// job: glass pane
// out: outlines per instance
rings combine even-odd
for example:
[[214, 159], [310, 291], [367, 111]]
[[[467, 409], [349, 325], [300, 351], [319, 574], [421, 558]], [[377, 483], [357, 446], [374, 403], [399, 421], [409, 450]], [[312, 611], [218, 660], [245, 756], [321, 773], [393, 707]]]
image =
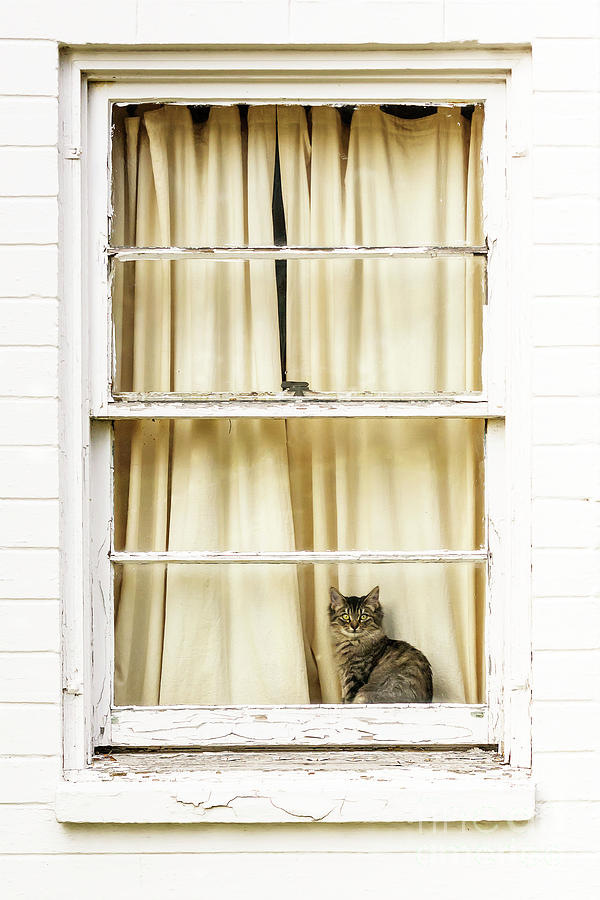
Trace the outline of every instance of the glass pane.
[[281, 392], [282, 381], [306, 381], [313, 392], [361, 391], [387, 393], [465, 392], [481, 390], [482, 315], [485, 298], [485, 257], [458, 258], [288, 260], [282, 264], [272, 260], [238, 261], [203, 260], [115, 262], [113, 282], [113, 309], [115, 336], [115, 388], [117, 392]]
[[187, 106], [179, 104], [147, 104], [113, 108], [113, 198], [112, 243], [116, 246], [237, 246], [282, 244], [314, 246], [483, 243], [481, 199], [481, 141], [484, 107], [419, 107], [403, 105], [326, 107], [281, 106]]
[[[366, 654], [365, 637], [373, 640], [377, 651], [390, 650], [388, 674], [396, 675], [400, 666], [398, 649], [387, 645], [382, 633], [395, 640], [405, 641], [425, 655], [432, 669], [434, 702], [478, 703], [485, 699], [485, 565], [469, 563], [420, 564], [324, 564], [313, 565], [265, 564], [127, 564], [115, 567], [116, 643], [115, 698], [117, 705], [195, 705], [340, 703], [341, 697], [339, 667], [332, 640], [339, 633], [341, 608], [337, 606], [335, 632], [330, 622], [331, 586], [346, 596], [367, 596], [378, 585], [378, 599], [370, 597], [370, 620], [349, 625]], [[410, 653], [410, 663], [418, 668], [414, 685], [421, 691], [427, 665]], [[382, 670], [372, 673], [371, 689], [380, 687]], [[376, 601], [384, 612], [380, 628]]]
[[115, 422], [115, 549], [138, 550], [270, 552], [350, 550], [395, 551], [475, 550], [484, 545], [483, 441], [483, 420], [433, 419], [185, 420]]

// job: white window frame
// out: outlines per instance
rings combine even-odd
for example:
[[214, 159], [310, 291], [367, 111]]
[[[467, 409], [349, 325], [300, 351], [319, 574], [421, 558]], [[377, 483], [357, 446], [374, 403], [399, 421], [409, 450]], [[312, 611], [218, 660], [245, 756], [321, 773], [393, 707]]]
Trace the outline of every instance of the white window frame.
[[[493, 50], [236, 50], [133, 52], [72, 51], [64, 55], [61, 73], [64, 166], [62, 179], [63, 295], [61, 386], [62, 408], [62, 548], [64, 740], [65, 770], [82, 770], [89, 764], [96, 746], [250, 747], [292, 745], [298, 747], [419, 745], [496, 746], [514, 767], [531, 765], [530, 678], [530, 430], [528, 337], [530, 217], [528, 106], [530, 78], [528, 53]], [[395, 707], [229, 707], [111, 708], [112, 618], [109, 526], [111, 515], [110, 431], [99, 423], [125, 416], [297, 416], [324, 414], [303, 400], [228, 400], [227, 406], [204, 399], [173, 403], [160, 396], [144, 405], [110, 400], [110, 323], [106, 258], [108, 242], [107, 224], [109, 111], [111, 102], [158, 99], [186, 102], [422, 103], [485, 103], [484, 150], [485, 231], [488, 243], [488, 300], [484, 330], [484, 388], [481, 395], [410, 398], [350, 404], [343, 396], [327, 400], [328, 415], [474, 416], [487, 418], [486, 453], [486, 506], [489, 540], [486, 645], [489, 656], [486, 705], [438, 704]], [[435, 554], [397, 553], [386, 556], [407, 561], [453, 560], [458, 555], [449, 551]], [[292, 557], [343, 559], [349, 554], [293, 553]], [[161, 554], [161, 558], [178, 559], [191, 554]], [[271, 561], [287, 561], [287, 554], [274, 554]], [[240, 554], [218, 554], [222, 558], [240, 559]]]

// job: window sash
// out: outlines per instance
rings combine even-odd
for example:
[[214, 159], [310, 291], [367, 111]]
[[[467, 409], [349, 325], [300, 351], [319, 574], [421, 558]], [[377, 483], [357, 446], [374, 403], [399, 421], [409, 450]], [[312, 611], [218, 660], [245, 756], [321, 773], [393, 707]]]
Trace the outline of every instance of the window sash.
[[[283, 391], [277, 394], [259, 393], [237, 394], [215, 391], [202, 394], [195, 392], [137, 392], [113, 390], [117, 375], [116, 368], [115, 340], [112, 328], [112, 279], [113, 267], [116, 262], [207, 260], [214, 262], [272, 260], [435, 259], [450, 258], [457, 259], [488, 258], [488, 247], [483, 245], [428, 244], [409, 246], [358, 246], [310, 247], [293, 246], [203, 247], [109, 247], [105, 249], [108, 271], [108, 315], [111, 337], [108, 351], [110, 360], [110, 381], [108, 386], [109, 410], [95, 409], [91, 414], [99, 418], [118, 418], [130, 416], [124, 405], [117, 409], [110, 401], [120, 401], [124, 404], [157, 401], [166, 403], [179, 400], [228, 401], [244, 400], [253, 403], [280, 398], [292, 399], [290, 394]], [[484, 390], [458, 393], [433, 391], [414, 394], [371, 391], [325, 392], [308, 388], [307, 401], [317, 401], [324, 398], [349, 401], [404, 400], [414, 405], [405, 407], [407, 416], [412, 408], [417, 416], [416, 401], [425, 401], [434, 397], [438, 400], [446, 399], [455, 403], [475, 401], [485, 399], [487, 330], [487, 269], [481, 274], [486, 281], [483, 298], [481, 372]], [[264, 406], [260, 417], [280, 417], [275, 409]], [[310, 412], [308, 407], [299, 407], [291, 415], [319, 415], [316, 410]], [[337, 414], [334, 408], [321, 406], [323, 417]], [[373, 407], [369, 415], [391, 415], [391, 411], [382, 407], [378, 414]], [[476, 413], [483, 418], [489, 414], [486, 406]], [[200, 414], [194, 407], [188, 406], [192, 417]], [[443, 416], [446, 406], [441, 405], [437, 409]], [[352, 417], [361, 414], [357, 411], [347, 413]], [[501, 414], [501, 410], [495, 409], [490, 415]], [[154, 418], [159, 412], [155, 409], [150, 415]], [[217, 410], [209, 416], [218, 417]]]
[[[412, 104], [453, 105], [484, 101], [486, 108], [483, 155], [486, 160], [486, 231], [491, 247], [449, 246], [310, 248], [293, 247], [219, 248], [108, 248], [106, 160], [111, 158], [107, 124], [112, 102], [142, 102], [146, 99], [172, 99], [175, 92], [181, 104], [202, 98], [207, 102], [277, 102], [277, 96], [252, 85], [250, 97], [217, 89], [214, 84], [186, 85], [101, 85], [92, 89], [90, 114], [90, 223], [94, 262], [88, 270], [94, 340], [90, 347], [90, 426], [94, 436], [90, 482], [95, 503], [92, 545], [92, 615], [95, 627], [93, 661], [93, 740], [96, 745], [151, 746], [153, 733], [164, 746], [216, 746], [214, 737], [202, 741], [200, 728], [223, 724], [223, 708], [191, 707], [151, 708], [113, 707], [111, 698], [113, 657], [111, 564], [121, 562], [108, 552], [112, 509], [110, 477], [110, 420], [122, 418], [171, 417], [203, 417], [385, 416], [404, 417], [427, 416], [481, 417], [487, 419], [491, 442], [486, 441], [486, 550], [481, 551], [489, 566], [485, 649], [488, 656], [487, 704], [478, 706], [443, 704], [367, 708], [372, 738], [343, 731], [343, 721], [364, 721], [365, 707], [285, 707], [290, 719], [284, 736], [277, 737], [276, 721], [271, 720], [273, 739], [270, 743], [262, 726], [261, 745], [288, 745], [314, 734], [321, 715], [333, 716], [333, 728], [322, 728], [313, 746], [340, 746], [368, 741], [381, 744], [466, 744], [499, 743], [503, 727], [500, 700], [504, 660], [502, 640], [503, 576], [499, 537], [505, 495], [503, 488], [504, 396], [503, 303], [506, 298], [502, 244], [496, 244], [504, 198], [504, 84], [463, 85], [464, 99], [459, 99], [456, 81], [450, 78], [452, 99], [442, 77], [439, 83], [423, 82], [410, 88]], [[483, 391], [479, 394], [406, 396], [345, 394], [297, 398], [262, 394], [251, 399], [242, 395], [111, 394], [112, 328], [110, 318], [110, 260], [200, 258], [244, 259], [255, 258], [362, 258], [460, 256], [487, 256], [492, 303], [484, 308]], [[285, 97], [309, 104], [397, 102], [404, 89], [390, 82], [377, 96], [359, 80], [339, 87], [327, 84], [328, 96], [319, 96], [296, 84], [298, 100], [286, 84]], [[242, 724], [260, 721], [261, 707], [229, 708]], [[488, 460], [494, 460], [494, 473], [488, 469]], [[448, 721], [454, 729], [453, 737], [445, 726]], [[183, 719], [188, 715], [189, 735]]]
[[[249, 553], [230, 551], [115, 551], [112, 545], [112, 434], [111, 421], [93, 421], [92, 488], [94, 498], [92, 548], [92, 604], [97, 637], [94, 647], [95, 738], [96, 746], [135, 747], [196, 747], [303, 746], [307, 747], [416, 745], [437, 746], [474, 746], [499, 744], [502, 723], [501, 686], [503, 667], [502, 622], [502, 557], [500, 541], [500, 518], [504, 502], [503, 467], [504, 421], [502, 417], [487, 422], [485, 445], [485, 522], [484, 547], [478, 550], [456, 551], [434, 548], [429, 551], [304, 551]], [[181, 563], [196, 565], [220, 563], [311, 564], [321, 562], [432, 564], [470, 562], [487, 563], [486, 606], [486, 702], [482, 704], [417, 704], [356, 706], [352, 705], [226, 706], [117, 707], [112, 700], [114, 645], [113, 622], [113, 567], [126, 564]], [[490, 478], [487, 473], [490, 458], [495, 464]], [[494, 602], [490, 590], [494, 584]]]
[[[331, 83], [325, 72], [323, 85], [292, 81], [280, 95], [275, 84], [251, 84], [242, 97], [235, 79], [200, 81], [176, 84], [137, 81], [95, 85], [90, 95], [90, 175], [97, 188], [91, 192], [89, 220], [96, 264], [90, 268], [89, 292], [92, 303], [94, 339], [90, 348], [91, 377], [90, 392], [90, 412], [92, 417], [109, 418], [108, 405], [115, 399], [129, 401], [135, 398], [112, 393], [114, 362], [114, 342], [111, 317], [111, 268], [113, 260], [209, 258], [213, 259], [390, 258], [429, 258], [439, 256], [483, 256], [487, 258], [487, 277], [500, 299], [505, 297], [503, 249], [496, 241], [501, 224], [504, 199], [505, 85], [496, 79], [458, 85], [446, 76], [400, 87], [396, 82], [383, 79], [375, 91], [368, 83], [345, 82]], [[154, 248], [109, 246], [109, 217], [111, 209], [111, 147], [110, 127], [112, 104], [160, 100], [183, 104], [192, 102], [219, 105], [242, 103], [265, 104], [280, 102], [283, 95], [290, 104], [319, 105], [405, 103], [410, 105], [461, 106], [483, 102], [485, 111], [482, 151], [484, 162], [484, 194], [486, 246], [466, 245], [420, 245], [400, 247], [264, 247]], [[482, 384], [481, 398], [491, 401], [491, 416], [504, 409], [504, 354], [500, 304], [489, 305], [489, 295], [483, 310]], [[354, 393], [349, 399], [360, 398], [365, 395]]]

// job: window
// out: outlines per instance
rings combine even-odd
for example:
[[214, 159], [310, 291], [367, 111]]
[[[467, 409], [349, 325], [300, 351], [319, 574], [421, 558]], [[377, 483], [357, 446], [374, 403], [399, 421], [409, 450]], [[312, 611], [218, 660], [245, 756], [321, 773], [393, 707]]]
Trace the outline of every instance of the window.
[[[90, 436], [89, 482], [82, 485], [91, 498], [90, 539], [92, 657], [79, 656], [92, 727], [86, 747], [178, 747], [454, 745], [504, 747], [507, 756], [529, 740], [516, 726], [527, 690], [527, 655], [513, 639], [519, 582], [507, 520], [507, 456], [519, 444], [507, 413], [505, 323], [512, 305], [506, 262], [506, 74], [478, 69], [462, 83], [434, 69], [417, 81], [402, 54], [380, 63], [374, 83], [343, 53], [317, 83], [305, 73], [311, 54], [271, 60], [277, 72], [264, 79], [254, 62], [231, 55], [241, 69], [191, 75], [140, 80], [139, 74], [90, 84], [87, 129], [87, 265], [84, 283], [83, 334], [89, 333], [89, 402], [80, 432]], [[388, 633], [412, 642], [429, 656], [434, 672], [434, 704], [341, 706], [327, 629], [328, 588], [363, 594], [379, 583]], [[77, 703], [79, 679], [73, 676], [65, 704]]]

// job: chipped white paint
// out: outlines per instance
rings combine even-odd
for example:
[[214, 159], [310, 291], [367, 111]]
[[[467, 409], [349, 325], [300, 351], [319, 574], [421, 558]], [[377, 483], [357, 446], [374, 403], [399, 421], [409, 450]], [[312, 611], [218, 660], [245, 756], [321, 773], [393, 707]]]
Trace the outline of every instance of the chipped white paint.
[[339, 563], [347, 562], [378, 563], [432, 563], [485, 562], [488, 558], [488, 552], [483, 549], [472, 551], [459, 551], [443, 550], [427, 552], [393, 551], [291, 551], [269, 552], [217, 551], [119, 551], [110, 553], [110, 560], [116, 564], [138, 563], [155, 563], [159, 562], [196, 564], [201, 563], [230, 563], [311, 564], [324, 562]]
[[210, 399], [198, 400], [170, 397], [142, 400], [137, 397], [127, 401], [121, 393], [118, 400], [92, 409], [93, 416], [98, 419], [181, 418], [344, 418], [413, 418], [420, 417], [447, 418], [490, 418], [502, 416], [502, 411], [475, 397], [463, 400], [448, 400], [433, 398], [427, 400], [405, 399], [368, 399], [361, 397], [351, 400], [310, 397], [297, 398], [293, 397], [226, 399]]
[[56, 808], [59, 822], [230, 822], [246, 823], [311, 822], [315, 823], [472, 821], [525, 820], [534, 816], [534, 787], [530, 776], [501, 765], [497, 754], [473, 750], [436, 754], [421, 752], [336, 753], [327, 755], [258, 753], [218, 754], [119, 754], [96, 758], [91, 768], [81, 773], [70, 773], [57, 795]]
[[[446, 404], [451, 408], [455, 408], [458, 415], [464, 415], [460, 411], [465, 404], [472, 404], [477, 408], [485, 399], [484, 395], [478, 392], [459, 393], [445, 392], [414, 393], [340, 392], [314, 392], [307, 388], [300, 387], [304, 392], [299, 401], [294, 388], [276, 393], [262, 393], [258, 392], [244, 393], [220, 392], [203, 393], [194, 391], [184, 392], [115, 392], [113, 396], [121, 401], [134, 402], [211, 401], [217, 400], [229, 403], [287, 401], [290, 405], [306, 402], [314, 403], [351, 401], [352, 405], [358, 402], [366, 403], [390, 403], [394, 409], [395, 405], [401, 407], [418, 408], [423, 407], [435, 411], [438, 404]], [[484, 408], [480, 415], [487, 415]]]
[[351, 705], [193, 707], [118, 707], [113, 709], [111, 745], [123, 747], [208, 747], [212, 746], [229, 747], [375, 746], [428, 745], [446, 746], [459, 745], [485, 745], [490, 743], [486, 706], [453, 704]]
[[[59, 385], [63, 414], [60, 419], [61, 569], [63, 684], [82, 682], [82, 691], [76, 694], [63, 693], [63, 753], [67, 767], [84, 765], [91, 755], [90, 713], [91, 648], [92, 638], [90, 608], [88, 601], [89, 533], [87, 468], [90, 424], [84, 409], [89, 405], [87, 380], [82, 375], [83, 356], [82, 337], [88, 330], [88, 307], [81, 303], [81, 286], [84, 278], [85, 264], [80, 245], [85, 199], [79, 158], [66, 157], [61, 188], [64, 206], [71, 228], [79, 238], [63, 242], [63, 296], [60, 305], [60, 330]], [[61, 146], [65, 148], [81, 146], [81, 112], [80, 79], [70, 66], [61, 69], [62, 124]]]
[[[512, 365], [507, 369], [506, 388], [507, 424], [506, 431], [506, 503], [502, 511], [511, 525], [505, 531], [504, 551], [506, 564], [504, 570], [506, 603], [504, 630], [504, 746], [506, 758], [515, 766], [530, 767], [532, 762], [531, 623], [532, 568], [531, 495], [532, 466], [529, 449], [532, 445], [531, 372], [532, 368], [530, 306], [533, 275], [527, 240], [532, 224], [531, 181], [531, 153], [523, 155], [508, 162], [509, 198], [509, 214], [511, 222], [519, 221], [519, 227], [511, 227], [505, 246], [506, 268], [510, 265], [513, 277], [507, 281], [513, 298], [502, 331], [501, 342], [511, 348]], [[531, 56], [525, 55], [514, 69], [508, 88], [508, 101], [515, 109], [508, 122], [508, 139], [513, 145], [528, 150], [531, 142], [531, 107], [528, 101], [532, 91]]]
[[90, 541], [91, 609], [93, 635], [91, 667], [91, 704], [94, 711], [91, 741], [93, 746], [107, 744], [110, 738], [110, 714], [113, 696], [113, 679], [114, 637], [112, 624], [114, 620], [113, 595], [111, 588], [112, 576], [109, 555], [111, 547], [111, 531], [113, 503], [113, 474], [112, 429], [103, 422], [92, 422], [92, 452], [90, 458], [90, 484], [92, 500]]
[[[87, 222], [89, 255], [86, 280], [91, 318], [90, 368], [89, 403], [94, 430], [99, 436], [90, 461], [99, 491], [109, 497], [110, 467], [107, 436], [111, 418], [154, 417], [430, 416], [478, 417], [496, 421], [501, 434], [505, 412], [502, 338], [511, 299], [501, 248], [505, 242], [505, 207], [504, 130], [518, 103], [505, 109], [507, 72], [517, 72], [520, 55], [497, 52], [401, 53], [334, 53], [317, 81], [311, 68], [315, 58], [307, 50], [292, 54], [231, 52], [171, 55], [179, 74], [172, 69], [162, 79], [155, 77], [169, 55], [141, 52], [132, 57], [122, 54], [76, 51], [68, 56], [69, 88], [66, 114], [88, 138], [84, 148], [89, 206], [66, 218], [66, 234], [76, 244], [79, 220]], [[287, 102], [325, 103], [374, 102], [401, 98], [412, 103], [460, 104], [475, 100], [486, 104], [486, 127], [484, 132], [486, 224], [493, 241], [491, 266], [495, 273], [486, 318], [483, 394], [398, 396], [372, 395], [244, 396], [110, 395], [111, 336], [107, 275], [107, 208], [108, 110], [113, 99], [124, 102], [155, 98], [217, 102], [268, 102], [281, 97], [281, 84], [270, 70], [268, 82], [255, 67], [257, 58], [268, 61], [285, 81]], [[94, 679], [91, 695], [88, 674], [84, 679], [83, 705], [87, 718], [77, 723], [76, 746], [88, 753], [93, 741], [120, 741], [129, 745], [172, 743], [175, 736], [195, 747], [200, 739], [255, 743], [313, 740], [335, 745], [370, 740], [372, 746], [403, 742], [486, 744], [500, 740], [503, 721], [502, 691], [512, 664], [496, 634], [493, 653], [497, 655], [499, 677], [490, 680], [489, 708], [454, 707], [354, 710], [313, 707], [307, 710], [310, 722], [298, 710], [290, 709], [291, 721], [255, 720], [256, 710], [232, 710], [222, 739], [217, 732], [224, 722], [196, 709], [114, 710], [110, 715], [112, 616], [106, 527], [110, 524], [105, 505], [95, 506], [102, 520], [95, 528], [93, 557]], [[347, 253], [396, 253], [400, 255], [486, 255], [486, 247], [427, 247], [413, 248], [346, 248]], [[85, 610], [89, 608], [84, 581], [82, 593], [65, 595], [65, 624], [79, 621], [70, 611], [84, 599]], [[493, 579], [490, 602], [502, 622], [512, 600], [505, 606], [499, 579]], [[322, 248], [261, 248], [275, 259], [283, 253], [313, 255], [328, 252]], [[79, 657], [89, 658], [86, 630], [77, 626], [74, 636]], [[76, 279], [66, 279], [71, 307], [80, 301]], [[79, 530], [81, 513], [76, 504], [67, 512], [72, 529]], [[377, 58], [377, 93], [365, 74]], [[65, 179], [81, 179], [72, 160], [66, 164]], [[248, 248], [219, 248], [226, 258], [236, 253], [248, 254]], [[149, 248], [149, 252], [180, 254], [185, 248]], [[434, 562], [444, 557], [447, 551], [432, 551], [424, 561]], [[349, 724], [348, 715], [363, 715], [363, 733], [358, 719]], [[73, 362], [79, 363], [81, 350], [75, 341]], [[86, 469], [81, 469], [81, 481], [89, 492]], [[90, 65], [101, 85], [89, 82]], [[81, 78], [89, 100], [76, 88]], [[417, 561], [415, 554], [404, 554], [404, 562]], [[478, 560], [486, 559], [486, 551], [474, 551]], [[118, 78], [131, 67], [131, 80]], [[73, 191], [79, 203], [79, 180]], [[214, 69], [216, 58], [227, 63]], [[79, 139], [71, 136], [70, 145], [79, 145]], [[203, 255], [206, 248], [191, 248]], [[82, 771], [80, 763], [68, 767]]]
[[[504, 422], [488, 421], [486, 426], [485, 445], [486, 476], [485, 480], [486, 530], [486, 546], [488, 550], [488, 581], [486, 599], [485, 641], [488, 663], [486, 671], [486, 690], [491, 732], [498, 736], [502, 751], [508, 753], [508, 749], [504, 747], [503, 716], [505, 657], [505, 638], [508, 630], [505, 618], [510, 607], [510, 599], [506, 597], [506, 564], [505, 545], [507, 529], [506, 516], [506, 500], [507, 486], [505, 462], [505, 431]], [[501, 604], [494, 601], [499, 596], [507, 599]]]
[[[484, 246], [322, 247], [107, 248], [107, 210], [111, 210], [105, 162], [110, 159], [109, 122], [111, 102], [144, 97], [147, 89], [157, 98], [168, 89], [170, 101], [174, 99], [169, 83], [153, 80], [152, 84], [101, 84], [90, 91], [90, 133], [92, 140], [89, 175], [95, 187], [91, 211], [96, 222], [90, 270], [96, 312], [91, 367], [91, 413], [96, 419], [193, 417], [212, 418], [252, 417], [271, 418], [306, 417], [399, 417], [436, 416], [497, 418], [502, 428], [503, 394], [494, 390], [494, 404], [489, 404], [485, 394], [369, 395], [356, 394], [292, 396], [232, 395], [119, 394], [112, 400], [107, 365], [113, 350], [105, 280], [108, 260], [211, 258], [222, 260], [256, 258], [418, 258], [488, 256]], [[111, 553], [112, 564], [166, 562], [194, 564], [225, 562], [313, 563], [323, 561], [435, 562], [486, 561], [487, 550], [456, 552], [433, 548], [431, 552], [313, 553], [268, 554], [180, 552], [175, 549], [164, 553]], [[505, 116], [505, 87], [482, 78], [478, 85], [471, 84], [470, 100], [485, 101], [486, 110], [484, 136], [486, 224], [494, 243], [502, 242], [501, 222], [503, 217], [505, 187], [503, 159]], [[434, 714], [419, 710], [419, 722], [399, 728], [402, 711], [396, 711], [395, 729], [389, 730], [388, 709], [378, 721], [374, 710], [370, 712], [375, 741], [453, 743], [450, 727], [443, 739]], [[95, 566], [96, 628], [98, 644], [110, 651], [112, 624], [109, 597], [112, 589], [103, 550], [101, 562]], [[457, 713], [463, 722], [457, 743], [497, 740], [501, 729], [501, 679], [491, 679], [487, 698], [496, 708], [493, 733], [489, 730], [487, 716], [474, 731], [468, 706]], [[101, 662], [95, 668], [96, 696], [104, 699], [94, 713], [96, 739], [121, 741], [121, 712], [116, 710], [110, 722], [106, 699], [110, 694], [111, 675], [103, 672]], [[437, 81], [411, 82], [411, 98], [457, 104], [455, 79], [445, 76]], [[147, 742], [155, 729], [154, 716], [165, 721], [163, 712], [138, 710], [127, 724], [126, 743]], [[346, 744], [356, 740], [356, 733], [345, 725], [336, 726], [334, 721], [344, 713], [334, 709], [325, 730], [319, 732], [319, 741]], [[200, 710], [186, 739], [201, 743], [213, 740], [213, 719]], [[304, 740], [303, 736], [319, 716], [314, 707], [307, 712], [293, 711], [295, 730], [288, 740]], [[98, 476], [99, 489], [108, 494], [109, 453], [93, 449], [93, 467]], [[503, 383], [504, 357], [497, 352], [490, 366], [484, 361], [485, 384]], [[314, 85], [289, 72], [290, 79], [304, 102], [310, 102]], [[183, 733], [173, 720], [168, 728], [157, 728], [161, 741], [172, 745]], [[501, 283], [495, 295], [496, 319], [488, 315], [487, 323], [504, 320], [506, 303]], [[274, 721], [266, 719], [273, 742], [284, 740]], [[334, 101], [344, 102], [347, 84], [330, 85], [340, 92]], [[504, 600], [499, 590], [491, 600], [497, 613]], [[212, 86], [211, 102], [221, 102], [221, 87]], [[261, 91], [255, 87], [251, 102], [261, 102]], [[185, 99], [187, 86], [178, 81], [177, 92], [182, 86], [181, 103]], [[382, 85], [397, 75], [380, 73]], [[261, 740], [269, 742], [269, 734], [263, 723]], [[496, 252], [496, 271], [501, 272], [501, 254]], [[495, 644], [494, 651], [501, 657], [504, 649]], [[452, 83], [452, 96], [442, 96]], [[104, 342], [104, 355], [97, 354]], [[103, 652], [99, 660], [110, 658]], [[486, 348], [492, 343], [487, 335]]]
[[[438, 0], [340, 3], [336, 0], [247, 0], [242, 4], [107, 0], [103, 6], [50, 0], [4, 5], [1, 42], [0, 125], [3, 183], [12, 191], [11, 158], [27, 176], [36, 164], [38, 146], [57, 157], [56, 43], [108, 47], [97, 56], [74, 48], [74, 79], [97, 64], [95, 76], [104, 81], [127, 68], [131, 82], [150, 72], [177, 77], [191, 99], [219, 90], [224, 101], [240, 89], [217, 81], [241, 75], [244, 91], [285, 98], [299, 91], [279, 74], [285, 51], [269, 49], [293, 41], [292, 57], [301, 59], [308, 43], [318, 65], [340, 74], [349, 96], [410, 93], [406, 81], [380, 87], [379, 70], [399, 61], [418, 78], [422, 65], [453, 76], [456, 99], [468, 94], [482, 71], [499, 80], [510, 70], [508, 92], [509, 148], [528, 149], [539, 186], [533, 201], [526, 157], [507, 162], [511, 187], [507, 210], [516, 267], [511, 277], [509, 341], [520, 344], [518, 376], [508, 386], [508, 428], [515, 428], [517, 467], [507, 474], [505, 501], [512, 560], [507, 560], [507, 643], [516, 636], [518, 657], [532, 630], [540, 657], [562, 648], [578, 671], [583, 647], [592, 647], [600, 601], [589, 592], [597, 582], [597, 504], [571, 491], [573, 472], [588, 486], [596, 483], [600, 426], [594, 349], [598, 342], [598, 202], [571, 197], [573, 174], [599, 171], [598, 18], [595, 0], [537, 2]], [[477, 822], [490, 779], [474, 789], [464, 822], [444, 823], [457, 810], [452, 796], [430, 824], [352, 825], [201, 825], [209, 814], [152, 789], [153, 767], [161, 772], [160, 754], [129, 754], [99, 796], [70, 798], [69, 810], [82, 821], [115, 813], [106, 792], [110, 790], [134, 826], [62, 826], [55, 821], [54, 796], [60, 770], [60, 720], [56, 706], [13, 703], [0, 707], [0, 816], [3, 896], [71, 900], [123, 895], [133, 900], [187, 896], [197, 883], [206, 896], [243, 897], [257, 884], [264, 900], [304, 900], [308, 895], [378, 897], [397, 884], [421, 900], [519, 896], [538, 899], [593, 895], [598, 873], [599, 745], [597, 709], [582, 693], [567, 701], [552, 693], [558, 679], [533, 662], [534, 766], [537, 802], [536, 818], [527, 823]], [[67, 661], [70, 672], [78, 669], [78, 653], [89, 651], [89, 634], [69, 603], [85, 598], [83, 522], [88, 495], [78, 488], [82, 446], [75, 431], [62, 440], [62, 582], [59, 596], [46, 550], [3, 551], [0, 647], [17, 665], [33, 651], [56, 651], [58, 608], [68, 606]], [[64, 291], [52, 286], [57, 263], [45, 263], [53, 248], [30, 245], [2, 247], [4, 336], [15, 345], [35, 342], [55, 346], [56, 337], [37, 310], [56, 302], [64, 315], [61, 357], [78, 379], [77, 345], [90, 295], [70, 246], [78, 242], [86, 211], [69, 225], [80, 184], [63, 179], [59, 200], [48, 200], [48, 229], [61, 217]], [[0, 400], [4, 429], [1, 497], [56, 497], [52, 469], [57, 463], [55, 399]], [[532, 109], [518, 100], [518, 58], [527, 59], [527, 50], [490, 51], [478, 41], [497, 48], [507, 41], [534, 44]], [[65, 749], [85, 746], [86, 695], [65, 697]], [[78, 129], [80, 96], [76, 93], [65, 127], [64, 146], [83, 147], [82, 160], [64, 166], [85, 173], [90, 147], [85, 118]], [[529, 752], [529, 689], [512, 692], [510, 733], [523, 741], [523, 761]], [[147, 793], [124, 802], [122, 791], [132, 784], [125, 768], [145, 756]], [[77, 426], [79, 381], [66, 389], [60, 398], [67, 429]], [[162, 801], [194, 825], [143, 825], [143, 817], [165, 818]], [[310, 93], [327, 99], [333, 92], [312, 65]], [[545, 350], [530, 349], [529, 311], [536, 335], [544, 334]], [[533, 408], [533, 432], [511, 400], [519, 394], [523, 409]], [[430, 778], [422, 784], [420, 811], [431, 811]], [[23, 241], [6, 215], [2, 230], [12, 244]], [[233, 52], [225, 66], [222, 43], [257, 45]], [[155, 48], [124, 54], [107, 46], [141, 44]], [[368, 49], [397, 38], [414, 49]], [[19, 278], [35, 287], [16, 290], [10, 274], [17, 259]], [[43, 673], [24, 666], [30, 687], [37, 690]], [[8, 305], [22, 314], [23, 331], [7, 320]], [[44, 186], [37, 171], [35, 181], [47, 195], [55, 194], [54, 176]], [[213, 49], [172, 50], [197, 39]], [[543, 454], [547, 474], [540, 485], [537, 454]], [[40, 468], [31, 456], [35, 449], [51, 461]], [[211, 68], [199, 87], [186, 80]], [[532, 485], [527, 459], [536, 443]], [[534, 595], [533, 626], [528, 623], [530, 590]], [[334, 41], [357, 42], [340, 51], [330, 45]], [[536, 548], [530, 589], [530, 541]], [[238, 763], [219, 751], [219, 759], [230, 768]], [[514, 112], [526, 137], [514, 133]], [[422, 763], [433, 771], [439, 756]], [[525, 687], [518, 672], [513, 687]], [[189, 764], [180, 756], [184, 776]]]
[[148, 248], [118, 247], [107, 250], [108, 256], [116, 261], [125, 262], [140, 260], [171, 260], [211, 259], [215, 261], [251, 260], [345, 259], [448, 258], [487, 257], [487, 248], [483, 246], [465, 246], [440, 245], [359, 247], [337, 247], [333, 248], [292, 246], [280, 247], [273, 246], [269, 247], [160, 247]]

